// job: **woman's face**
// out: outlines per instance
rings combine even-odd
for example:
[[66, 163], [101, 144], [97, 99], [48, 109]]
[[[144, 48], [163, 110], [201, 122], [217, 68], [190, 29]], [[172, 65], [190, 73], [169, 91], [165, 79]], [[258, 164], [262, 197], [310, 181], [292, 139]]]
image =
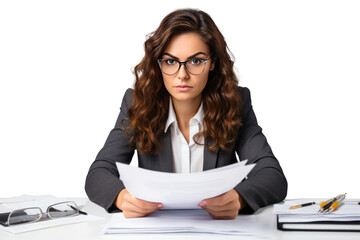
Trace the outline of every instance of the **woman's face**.
[[[178, 72], [173, 75], [167, 75], [163, 73], [162, 74], [165, 87], [172, 97], [172, 101], [185, 102], [190, 104], [195, 103], [199, 103], [201, 100], [201, 94], [207, 83], [208, 79], [209, 71], [213, 70], [215, 64], [211, 64], [211, 58], [205, 65], [204, 71], [198, 75], [194, 75], [187, 71], [184, 64], [182, 65]], [[173, 37], [170, 41], [161, 58], [164, 59], [175, 59], [181, 61], [185, 61], [189, 59], [195, 59], [189, 62], [196, 63], [200, 62], [196, 59], [206, 59], [210, 57], [210, 51], [207, 45], [199, 34], [195, 33], [184, 33]], [[167, 61], [172, 64], [172, 60]]]

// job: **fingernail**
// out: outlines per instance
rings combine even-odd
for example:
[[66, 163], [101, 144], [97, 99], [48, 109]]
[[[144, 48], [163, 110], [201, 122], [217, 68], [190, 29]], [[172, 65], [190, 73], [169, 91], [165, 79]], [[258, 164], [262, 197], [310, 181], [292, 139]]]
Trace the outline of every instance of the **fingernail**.
[[207, 203], [206, 201], [200, 201], [202, 202], [198, 203], [198, 206], [201, 207], [205, 206]]
[[161, 204], [158, 204], [158, 208], [161, 209], [164, 207], [163, 204], [159, 203]]

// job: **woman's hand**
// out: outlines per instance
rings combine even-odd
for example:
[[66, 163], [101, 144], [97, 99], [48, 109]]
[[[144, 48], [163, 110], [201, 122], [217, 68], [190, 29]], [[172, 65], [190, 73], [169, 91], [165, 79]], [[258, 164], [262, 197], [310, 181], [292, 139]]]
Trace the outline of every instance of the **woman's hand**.
[[123, 189], [118, 195], [115, 201], [115, 203], [116, 207], [122, 210], [125, 217], [128, 218], [144, 217], [158, 210], [163, 208], [163, 204], [159, 203], [150, 202], [138, 199], [134, 197], [125, 189]]
[[207, 199], [202, 200], [198, 205], [208, 212], [214, 219], [235, 219], [238, 214], [239, 210], [240, 210], [245, 207], [245, 202], [241, 196], [240, 196], [236, 190], [233, 189], [219, 196]]

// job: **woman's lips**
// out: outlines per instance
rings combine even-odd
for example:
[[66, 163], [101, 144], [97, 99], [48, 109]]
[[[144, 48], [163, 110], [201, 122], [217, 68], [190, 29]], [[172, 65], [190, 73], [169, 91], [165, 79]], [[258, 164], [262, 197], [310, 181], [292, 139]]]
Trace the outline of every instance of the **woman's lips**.
[[183, 92], [186, 91], [190, 90], [192, 87], [185, 85], [179, 85], [175, 87], [178, 89], [178, 90]]

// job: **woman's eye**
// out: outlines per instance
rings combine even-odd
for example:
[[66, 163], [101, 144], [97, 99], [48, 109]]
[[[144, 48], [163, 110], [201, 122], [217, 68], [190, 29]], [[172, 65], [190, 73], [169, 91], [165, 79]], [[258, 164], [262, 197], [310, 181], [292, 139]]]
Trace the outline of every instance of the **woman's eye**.
[[176, 63], [176, 61], [172, 59], [167, 59], [165, 60], [166, 64], [171, 65], [177, 64]]
[[197, 65], [201, 64], [202, 60], [200, 59], [193, 59], [189, 62], [193, 65]]

